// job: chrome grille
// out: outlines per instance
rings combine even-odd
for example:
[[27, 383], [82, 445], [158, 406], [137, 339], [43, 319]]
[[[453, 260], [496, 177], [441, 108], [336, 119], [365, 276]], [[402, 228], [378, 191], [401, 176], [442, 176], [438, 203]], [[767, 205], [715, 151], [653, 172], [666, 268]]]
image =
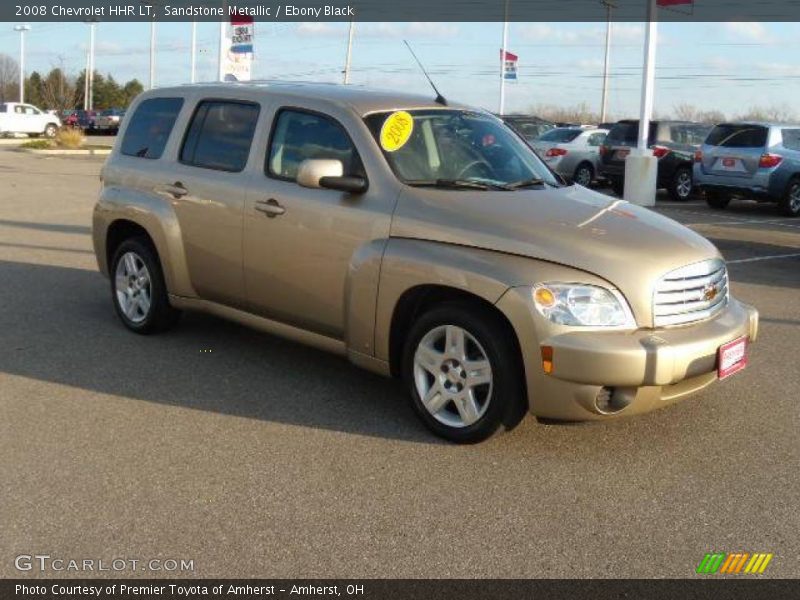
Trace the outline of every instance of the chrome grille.
[[724, 262], [720, 259], [711, 259], [679, 268], [664, 275], [655, 285], [653, 311], [655, 327], [662, 327], [690, 323], [710, 318], [727, 305], [729, 295], [727, 270]]

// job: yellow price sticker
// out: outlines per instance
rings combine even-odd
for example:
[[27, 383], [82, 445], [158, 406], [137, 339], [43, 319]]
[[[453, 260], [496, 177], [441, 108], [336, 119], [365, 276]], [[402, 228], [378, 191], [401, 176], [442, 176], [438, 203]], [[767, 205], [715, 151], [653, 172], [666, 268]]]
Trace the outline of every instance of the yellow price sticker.
[[393, 152], [403, 147], [408, 141], [412, 133], [414, 124], [412, 115], [405, 111], [397, 111], [387, 117], [382, 126], [380, 133], [380, 143], [382, 148], [388, 152]]

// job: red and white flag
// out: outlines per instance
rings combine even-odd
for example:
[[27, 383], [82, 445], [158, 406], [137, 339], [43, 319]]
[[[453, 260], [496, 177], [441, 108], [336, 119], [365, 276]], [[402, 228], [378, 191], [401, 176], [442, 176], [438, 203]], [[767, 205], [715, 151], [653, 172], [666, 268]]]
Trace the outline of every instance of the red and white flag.
[[500, 49], [503, 72], [503, 78], [506, 80], [517, 80], [517, 70], [518, 56], [506, 50]]

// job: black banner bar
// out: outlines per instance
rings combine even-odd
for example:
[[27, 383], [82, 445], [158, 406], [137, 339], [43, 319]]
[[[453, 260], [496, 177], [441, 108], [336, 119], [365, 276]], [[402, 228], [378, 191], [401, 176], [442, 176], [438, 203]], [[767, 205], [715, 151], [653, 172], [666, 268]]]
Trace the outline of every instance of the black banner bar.
[[[73, 21], [80, 22], [92, 19], [121, 22], [150, 21], [219, 21], [228, 19], [231, 14], [248, 14], [257, 21], [270, 22], [315, 21], [432, 22], [580, 22], [607, 21], [606, 6], [598, 0], [508, 0], [436, 0], [281, 0], [1, 0], [0, 5], [0, 21], [19, 22]], [[661, 21], [703, 22], [748, 21], [800, 21], [800, 3], [796, 0], [691, 0], [660, 0], [657, 18]], [[648, 0], [614, 0], [610, 18], [615, 21], [646, 21]]]
[[0, 580], [0, 598], [20, 600], [75, 600], [85, 598], [108, 600], [158, 599], [165, 600], [269, 599], [288, 600], [352, 599], [367, 600], [602, 600], [607, 598], [637, 600], [749, 600], [757, 599], [784, 600], [797, 599], [800, 586], [798, 580], [769, 580], [738, 577], [715, 577], [704, 579], [680, 580], [427, 580], [298, 580], [279, 579], [239, 580], [154, 580], [118, 579]]

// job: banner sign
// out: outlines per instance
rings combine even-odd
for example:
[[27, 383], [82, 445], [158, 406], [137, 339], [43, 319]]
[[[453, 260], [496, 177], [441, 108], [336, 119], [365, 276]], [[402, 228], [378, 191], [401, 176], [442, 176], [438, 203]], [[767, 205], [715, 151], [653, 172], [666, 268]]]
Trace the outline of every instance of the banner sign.
[[230, 25], [227, 29], [224, 45], [227, 49], [224, 55], [222, 63], [222, 81], [251, 81], [254, 44], [254, 24], [253, 17], [240, 12], [230, 14]]
[[510, 52], [501, 49], [501, 58], [503, 61], [503, 76], [505, 80], [517, 81], [517, 68], [518, 56]]
[[232, 35], [231, 44], [231, 52], [238, 54], [249, 53], [253, 53], [254, 22], [252, 17], [246, 16], [231, 16]]

